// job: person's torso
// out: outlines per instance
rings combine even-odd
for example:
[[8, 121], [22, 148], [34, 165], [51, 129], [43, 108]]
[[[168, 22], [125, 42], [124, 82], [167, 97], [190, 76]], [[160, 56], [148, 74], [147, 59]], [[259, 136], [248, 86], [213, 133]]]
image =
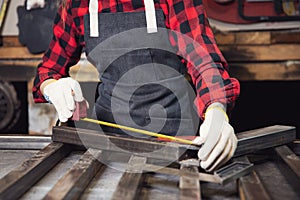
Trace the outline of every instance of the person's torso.
[[[145, 9], [144, 1], [142, 0], [130, 0], [132, 1], [124, 0], [117, 0], [113, 1], [103, 0], [99, 0], [98, 3], [98, 12], [101, 13], [105, 13], [128, 12], [133, 12], [144, 11]], [[85, 31], [84, 26], [84, 15], [88, 14], [89, 12], [89, 0], [72, 0], [72, 2], [69, 7], [67, 12], [71, 12], [73, 17], [73, 21], [80, 43], [83, 47], [85, 47], [84, 32]], [[169, 22], [167, 17], [165, 16], [168, 16], [168, 5], [166, 0], [156, 0], [154, 1], [155, 7], [155, 9], [160, 9], [162, 10], [165, 17], [165, 24], [166, 28], [169, 28]]]

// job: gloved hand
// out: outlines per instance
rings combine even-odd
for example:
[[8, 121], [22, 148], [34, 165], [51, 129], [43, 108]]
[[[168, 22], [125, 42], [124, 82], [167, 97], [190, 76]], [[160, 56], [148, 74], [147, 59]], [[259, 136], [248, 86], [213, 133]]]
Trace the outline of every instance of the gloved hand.
[[84, 100], [81, 89], [80, 84], [75, 80], [69, 77], [65, 78], [62, 78], [58, 80], [50, 79], [42, 83], [41, 88], [43, 94], [46, 100], [53, 104], [58, 114], [58, 117], [61, 122], [65, 122], [72, 116], [75, 109], [75, 101], [77, 102], [81, 102]]
[[216, 169], [227, 162], [233, 155], [236, 149], [237, 145], [237, 139], [235, 135], [233, 127], [229, 123], [229, 121], [223, 105], [219, 103], [213, 103], [207, 108], [204, 121], [200, 127], [200, 137], [198, 137], [192, 142], [199, 145], [203, 144], [198, 153], [199, 158], [201, 167], [207, 171], [212, 171]]
[[26, 7], [27, 10], [30, 10], [36, 8], [43, 8], [45, 5], [45, 0], [27, 0]]

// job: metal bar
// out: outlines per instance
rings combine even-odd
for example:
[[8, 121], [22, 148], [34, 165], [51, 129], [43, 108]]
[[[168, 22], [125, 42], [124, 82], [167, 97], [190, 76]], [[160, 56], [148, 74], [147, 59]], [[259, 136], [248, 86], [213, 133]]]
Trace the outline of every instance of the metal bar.
[[123, 136], [107, 135], [103, 133], [98, 131], [67, 127], [54, 127], [53, 130], [52, 139], [53, 141], [66, 143], [78, 145], [96, 149], [113, 151], [118, 152], [136, 153], [143, 157], [160, 159], [174, 161], [179, 159], [184, 153], [186, 154], [188, 146], [175, 143], [164, 142], [158, 141], [154, 139], [141, 139]]
[[1, 135], [0, 138], [0, 143], [4, 142], [51, 142], [51, 136], [33, 136], [13, 135]]
[[113, 195], [112, 199], [115, 200], [120, 200], [118, 199], [127, 200], [135, 199], [137, 196], [139, 191], [139, 185], [142, 179], [143, 168], [146, 163], [146, 159], [145, 157], [131, 156], [131, 157], [128, 163], [128, 166], [121, 179], [118, 185], [116, 190]]
[[22, 195], [41, 178], [54, 166], [61, 160], [70, 153], [71, 149], [70, 145], [59, 143], [52, 143], [40, 151], [31, 158], [22, 163], [23, 164], [13, 170], [1, 179], [0, 180], [0, 199], [17, 199]]
[[289, 146], [294, 153], [298, 156], [300, 156], [300, 139], [296, 139], [296, 141], [295, 139], [291, 145], [289, 145]]
[[45, 200], [56, 199], [75, 199], [79, 197], [85, 189], [92, 179], [103, 165], [98, 160], [100, 157], [102, 152], [98, 150], [88, 149], [81, 157], [72, 167], [55, 185], [47, 194], [44, 198]]
[[[184, 172], [179, 170], [180, 165], [181, 164], [172, 162], [172, 167], [169, 162], [161, 162], [161, 160], [153, 159], [147, 159], [147, 163], [145, 164], [143, 168], [144, 172], [151, 172], [170, 175], [177, 176], [184, 176], [193, 178], [197, 178], [199, 181], [210, 182], [221, 184], [225, 181], [226, 182], [228, 182], [228, 177], [222, 178], [222, 179], [216, 174], [203, 173], [199, 173], [196, 175], [193, 173]], [[117, 162], [119, 166], [125, 169], [129, 159], [132, 155], [118, 152], [109, 152], [105, 151], [101, 160], [103, 163]], [[182, 162], [186, 162], [188, 160], [186, 160]], [[232, 181], [231, 177], [230, 178]]]
[[[266, 191], [260, 179], [255, 171], [253, 169], [253, 171], [248, 174], [249, 175], [244, 176], [239, 179], [238, 184], [239, 195], [241, 200], [254, 200], [258, 199], [265, 200], [269, 200], [271, 199], [267, 192]], [[238, 160], [246, 163], [250, 163], [247, 157], [246, 156], [238, 158]]]
[[49, 144], [51, 143], [51, 137], [49, 136], [25, 136], [7, 135], [3, 135], [5, 136], [0, 136], [0, 149], [8, 150], [11, 149], [17, 150], [15, 149], [32, 150], [39, 150], [45, 147]]
[[289, 167], [295, 174], [299, 179], [300, 177], [300, 159], [295, 153], [291, 151], [291, 149], [284, 145], [275, 148], [275, 151], [280, 157]]
[[158, 166], [156, 165], [146, 164], [144, 168], [145, 171], [149, 171], [158, 173], [172, 175], [190, 178], [196, 179], [199, 181], [210, 182], [215, 183], [222, 184], [222, 180], [217, 176], [212, 174], [202, 173], [197, 173], [197, 174], [189, 172], [190, 171], [181, 170], [174, 168]]
[[238, 145], [236, 151], [234, 155], [235, 157], [255, 152], [256, 151], [272, 147], [278, 146], [289, 143], [295, 140], [296, 138], [296, 128], [292, 126], [288, 126], [274, 125], [275, 126], [271, 126], [263, 128], [253, 130], [240, 133], [237, 134], [238, 141]]
[[45, 147], [51, 143], [49, 142], [45, 142], [47, 143], [41, 142], [42, 143], [34, 142], [8, 142], [6, 143], [0, 143], [0, 150], [40, 150], [44, 148]]
[[200, 182], [199, 181], [197, 177], [198, 175], [198, 166], [189, 165], [181, 164], [180, 171], [183, 173], [190, 173], [195, 175], [195, 177], [191, 177], [181, 176], [180, 179], [179, 186], [180, 190], [179, 199], [184, 200], [200, 200], [201, 198]]
[[[131, 138], [124, 136], [106, 135], [103, 133], [98, 131], [67, 127], [54, 127], [53, 129], [52, 140], [54, 141], [73, 144], [102, 150], [107, 150], [121, 152], [131, 152], [138, 153], [145, 157], [152, 158], [175, 161], [176, 160], [194, 157], [196, 158], [199, 147], [188, 145], [181, 145], [176, 143], [164, 142], [160, 142], [154, 139], [143, 139]], [[276, 125], [244, 132], [237, 134], [238, 142], [237, 150], [234, 155], [235, 157], [255, 152], [260, 150], [285, 144], [292, 142], [296, 137], [296, 128], [292, 126], [284, 126]]]

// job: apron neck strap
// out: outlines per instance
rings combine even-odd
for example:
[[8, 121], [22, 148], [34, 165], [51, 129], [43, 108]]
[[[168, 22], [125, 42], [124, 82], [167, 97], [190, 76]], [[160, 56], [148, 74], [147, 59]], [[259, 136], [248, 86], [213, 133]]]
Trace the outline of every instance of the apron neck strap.
[[[147, 28], [147, 32], [150, 33], [154, 33], [158, 31], [157, 28], [156, 16], [155, 9], [154, 0], [144, 0], [145, 7], [145, 11]], [[99, 37], [98, 20], [98, 0], [90, 0], [89, 4], [90, 22], [90, 37]]]
[[147, 31], [148, 33], [152, 33], [157, 32], [157, 27], [156, 16], [155, 9], [154, 0], [144, 0], [145, 8], [146, 19], [147, 27]]
[[89, 4], [90, 22], [90, 37], [99, 37], [98, 20], [98, 0], [90, 0]]

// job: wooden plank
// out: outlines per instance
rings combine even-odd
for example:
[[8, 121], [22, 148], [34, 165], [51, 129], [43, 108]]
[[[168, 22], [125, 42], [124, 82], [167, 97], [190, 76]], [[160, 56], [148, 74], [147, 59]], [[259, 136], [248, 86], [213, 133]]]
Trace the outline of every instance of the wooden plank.
[[[271, 199], [263, 185], [259, 177], [255, 171], [254, 169], [253, 171], [249, 173], [249, 174], [240, 178], [238, 182], [239, 195], [241, 200], [254, 200], [258, 199], [265, 200], [269, 200]], [[245, 156], [246, 157], [241, 157], [237, 159], [234, 160], [250, 163], [247, 157]]]
[[280, 31], [272, 31], [271, 34], [271, 42], [274, 43], [292, 43], [290, 44], [300, 43], [300, 30], [298, 29], [294, 30]]
[[300, 159], [290, 148], [285, 145], [274, 148], [276, 149], [275, 150], [275, 151], [280, 157], [288, 166], [296, 176], [300, 179]]
[[115, 200], [123, 199], [124, 200], [130, 200], [134, 199], [138, 196], [139, 190], [139, 184], [141, 183], [142, 179], [143, 167], [146, 163], [147, 158], [143, 157], [135, 156], [131, 156], [131, 157], [128, 163], [128, 166], [121, 179], [113, 195], [112, 199]]
[[71, 147], [69, 145], [58, 143], [52, 143], [40, 151], [31, 158], [22, 163], [23, 164], [13, 170], [4, 177], [0, 179], [0, 199], [17, 199], [23, 194], [41, 178], [54, 166], [62, 159], [71, 151]]
[[[191, 173], [195, 175], [195, 177], [191, 177], [181, 176], [180, 179], [179, 186], [180, 190], [180, 194], [179, 199], [184, 200], [196, 200], [196, 199], [200, 200], [201, 198], [200, 182], [198, 178], [197, 178], [199, 175], [198, 170], [198, 166], [197, 166], [182, 164], [180, 167], [180, 171], [183, 173]], [[197, 159], [196, 162], [198, 162]]]
[[18, 36], [4, 36], [3, 35], [2, 40], [3, 47], [19, 47], [23, 46], [20, 42]]
[[259, 32], [236, 32], [235, 35], [235, 44], [242, 45], [248, 44], [249, 45], [263, 45], [270, 44], [271, 42], [271, 35], [269, 31], [263, 31]]
[[265, 62], [257, 63], [259, 62], [253, 63], [229, 63], [230, 67], [230, 68], [229, 72], [232, 77], [235, 77], [242, 81], [251, 81], [255, 80], [260, 81], [272, 80], [270, 81], [277, 80], [285, 81], [296, 80], [300, 80], [300, 61], [290, 61], [286, 62]]
[[234, 44], [235, 42], [235, 34], [231, 32], [227, 33], [229, 32], [225, 33], [223, 32], [219, 32], [215, 34], [215, 38], [218, 45], [223, 45]]
[[234, 45], [225, 45], [227, 46], [220, 45], [219, 47], [222, 52], [229, 63], [230, 62], [239, 62], [244, 61], [242, 62], [256, 61], [254, 62], [261, 61], [278, 61], [295, 60], [299, 60], [300, 58], [300, 44], [276, 44], [272, 45], [242, 45], [238, 46]]
[[277, 146], [289, 143], [295, 140], [296, 138], [296, 128], [292, 126], [288, 126], [274, 125], [275, 126], [271, 126], [254, 130], [242, 132], [237, 134], [238, 141], [238, 145], [236, 151], [234, 155], [235, 157], [243, 155], [250, 153], [252, 153], [259, 150]]
[[0, 50], [0, 59], [41, 59], [43, 54], [31, 54], [26, 47], [1, 47]]
[[89, 149], [85, 153], [72, 167], [55, 185], [47, 194], [44, 199], [74, 199], [80, 197], [83, 192], [92, 179], [103, 165], [98, 160], [100, 157], [102, 152], [98, 150]]
[[289, 30], [277, 31], [279, 30], [271, 31], [247, 31], [233, 32], [235, 31], [229, 32], [218, 32], [218, 30], [215, 34], [215, 37], [218, 44], [219, 45], [247, 45], [245, 44], [254, 45], [279, 44], [293, 44], [300, 43], [300, 31], [296, 29], [297, 30]]
[[271, 44], [271, 32], [269, 31], [252, 31], [248, 32], [220, 32], [216, 34], [215, 35], [216, 40], [218, 45], [260, 45]]

